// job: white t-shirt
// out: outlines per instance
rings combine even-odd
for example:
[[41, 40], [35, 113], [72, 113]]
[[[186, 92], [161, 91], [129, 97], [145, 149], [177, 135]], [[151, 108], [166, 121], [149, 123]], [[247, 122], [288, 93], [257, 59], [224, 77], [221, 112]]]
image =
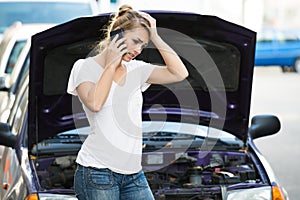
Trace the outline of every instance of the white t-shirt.
[[[133, 60], [129, 62], [122, 62], [126, 68], [127, 71], [125, 84], [121, 86], [113, 82], [107, 99], [103, 106], [99, 112], [92, 112], [82, 104], [90, 125], [91, 131], [87, 138], [84, 142], [77, 156], [76, 162], [87, 167], [108, 168], [117, 173], [128, 174], [136, 173], [142, 169], [141, 163], [142, 149], [142, 104], [143, 100], [142, 96], [142, 92], [150, 86], [146, 82], [155, 66], [141, 61]], [[87, 81], [95, 83], [99, 80], [104, 70], [92, 57], [76, 61], [70, 74], [67, 92], [77, 96], [76, 88], [81, 83]]]

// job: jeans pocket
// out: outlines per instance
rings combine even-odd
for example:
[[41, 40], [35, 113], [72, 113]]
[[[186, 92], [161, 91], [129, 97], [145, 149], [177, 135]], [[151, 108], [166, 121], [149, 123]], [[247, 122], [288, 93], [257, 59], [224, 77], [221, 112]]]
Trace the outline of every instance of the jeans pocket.
[[148, 183], [146, 177], [145, 177], [143, 172], [142, 171], [138, 173], [133, 175], [132, 176], [134, 184], [141, 187], [148, 187]]
[[113, 184], [113, 178], [112, 171], [106, 168], [105, 169], [89, 168], [88, 169], [88, 180], [90, 185], [96, 188], [101, 189], [107, 189], [112, 188]]

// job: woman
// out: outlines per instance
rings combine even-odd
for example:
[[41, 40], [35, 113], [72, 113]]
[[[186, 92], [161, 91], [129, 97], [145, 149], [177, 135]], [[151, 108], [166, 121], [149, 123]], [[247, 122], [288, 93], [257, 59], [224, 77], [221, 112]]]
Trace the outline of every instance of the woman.
[[[163, 84], [181, 81], [187, 77], [188, 73], [186, 68], [178, 56], [160, 37], [157, 32], [155, 19], [146, 13], [135, 11], [129, 6], [125, 5], [119, 8], [119, 12], [115, 15], [108, 27], [106, 39], [101, 43], [102, 51], [95, 56], [76, 61], [69, 78], [68, 90], [69, 94], [77, 95], [82, 103], [90, 125], [91, 131], [78, 154], [76, 161], [78, 165], [75, 175], [75, 190], [78, 200], [89, 199], [99, 199], [103, 200], [108, 199], [116, 200], [120, 199], [127, 200], [154, 199], [142, 169], [141, 163], [142, 147], [141, 113], [142, 105], [142, 92], [151, 84]], [[150, 39], [156, 46], [167, 66], [158, 66], [133, 59], [141, 53]], [[110, 33], [115, 30], [122, 30], [122, 34], [110, 37]]]

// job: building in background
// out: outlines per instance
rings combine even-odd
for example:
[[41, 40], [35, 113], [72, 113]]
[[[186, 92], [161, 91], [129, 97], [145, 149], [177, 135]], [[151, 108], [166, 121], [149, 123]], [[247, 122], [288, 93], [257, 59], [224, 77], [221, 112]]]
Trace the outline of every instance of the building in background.
[[199, 13], [209, 15], [215, 15], [227, 20], [244, 26], [252, 30], [257, 31], [264, 27], [269, 27], [285, 29], [300, 29], [300, 20], [299, 22], [300, 14], [299, 10], [300, 4], [299, 0], [242, 0], [190, 0], [186, 1], [182, 0], [99, 0], [100, 7], [102, 12], [117, 11], [118, 7], [123, 4], [127, 4], [132, 5], [135, 9], [144, 10], [179, 10]]
[[237, 24], [242, 25], [252, 30], [256, 31], [260, 29], [263, 23], [263, 11], [264, 7], [263, 4], [263, 0], [201, 0], [189, 0], [187, 1], [181, 0], [120, 0], [99, 0], [101, 12], [117, 11], [118, 7], [124, 4], [128, 4], [134, 7], [134, 9], [141, 10], [167, 10], [182, 11], [193, 12], [206, 15], [213, 15], [217, 16], [226, 20]]
[[299, 9], [300, 5], [300, 1], [298, 0], [284, 0], [286, 1], [278, 0], [264, 0], [265, 7], [264, 12], [264, 25], [268, 27], [278, 28], [283, 29], [300, 29], [300, 20], [299, 22], [300, 14]]

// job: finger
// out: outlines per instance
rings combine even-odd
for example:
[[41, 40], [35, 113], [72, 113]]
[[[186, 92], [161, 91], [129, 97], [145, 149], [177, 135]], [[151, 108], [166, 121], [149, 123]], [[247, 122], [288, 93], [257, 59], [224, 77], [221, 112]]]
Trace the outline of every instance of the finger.
[[142, 12], [142, 14], [141, 12], [142, 17], [146, 18], [147, 20], [151, 22], [152, 20], [153, 22], [153, 17], [151, 17], [151, 15], [147, 13]]
[[124, 50], [127, 52], [127, 45], [126, 44], [122, 44], [117, 48], [119, 48], [122, 53]]
[[139, 11], [139, 14], [143, 16], [149, 16], [149, 14], [141, 11]]
[[113, 36], [112, 35], [111, 42], [116, 43], [116, 40], [117, 42], [119, 38], [119, 34], [117, 34]]
[[122, 37], [124, 38], [121, 38], [119, 39], [115, 42], [118, 47], [122, 44], [125, 43], [126, 39], [127, 38]]
[[123, 55], [127, 53], [127, 48], [123, 48], [121, 51], [122, 56]]
[[121, 41], [118, 40], [118, 36], [116, 36], [118, 35], [114, 36], [113, 40], [110, 42], [109, 47], [111, 49], [115, 49], [116, 51], [121, 50], [119, 48], [121, 44]]

